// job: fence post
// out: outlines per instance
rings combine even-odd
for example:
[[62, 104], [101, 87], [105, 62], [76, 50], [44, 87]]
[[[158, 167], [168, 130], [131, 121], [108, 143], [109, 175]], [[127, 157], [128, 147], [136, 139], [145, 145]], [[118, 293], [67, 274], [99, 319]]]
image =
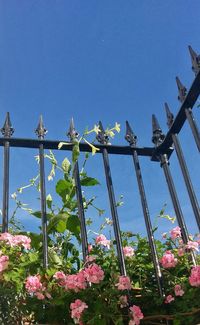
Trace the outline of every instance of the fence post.
[[[41, 210], [42, 231], [43, 237], [43, 264], [44, 268], [48, 268], [48, 244], [47, 225], [46, 204], [46, 197], [45, 178], [44, 157], [44, 147], [42, 143], [40, 143], [39, 146], [39, 157], [40, 177], [40, 190]], [[43, 140], [45, 135], [47, 131], [44, 126], [42, 116], [40, 116], [39, 123], [35, 132], [40, 140]]]
[[136, 174], [138, 185], [141, 201], [144, 216], [147, 232], [150, 247], [154, 266], [160, 296], [163, 298], [165, 295], [163, 285], [163, 279], [160, 267], [159, 262], [158, 256], [155, 243], [153, 231], [151, 222], [149, 210], [144, 186], [142, 176], [139, 160], [137, 152], [134, 148], [136, 147], [137, 139], [137, 137], [133, 132], [127, 120], [126, 122], [126, 134], [125, 138], [133, 149], [133, 153], [132, 155]]
[[[10, 148], [9, 141], [5, 141], [4, 146], [4, 150], [3, 179], [3, 199], [2, 218], [2, 232], [7, 232], [8, 230], [8, 222], [9, 202], [9, 168], [10, 152]], [[4, 125], [0, 130], [4, 138], [11, 138], [11, 137], [14, 132], [14, 130], [11, 123], [10, 116], [9, 112], [7, 112], [5, 121]]]
[[[119, 220], [117, 211], [117, 207], [115, 198], [113, 185], [112, 180], [110, 167], [108, 153], [106, 147], [104, 147], [102, 153], [105, 173], [107, 186], [109, 197], [111, 212], [113, 223], [114, 232], [116, 241], [118, 259], [119, 261], [120, 271], [121, 275], [127, 276], [124, 257], [121, 238]], [[98, 133], [96, 139], [97, 137], [98, 142], [106, 146], [108, 143], [109, 139], [107, 135], [106, 135], [101, 122], [99, 122], [99, 126], [100, 132]]]
[[[74, 165], [74, 167], [73, 174], [75, 182], [76, 191], [78, 206], [78, 212], [80, 221], [81, 231], [81, 236], [82, 248], [83, 258], [84, 262], [86, 262], [86, 258], [88, 254], [88, 249], [87, 232], [85, 220], [85, 215], [84, 211], [82, 194], [80, 177], [78, 161], [77, 159]], [[74, 124], [73, 118], [72, 118], [70, 123], [70, 127], [68, 132], [67, 135], [72, 143], [77, 140], [78, 135], [79, 135], [75, 129]]]

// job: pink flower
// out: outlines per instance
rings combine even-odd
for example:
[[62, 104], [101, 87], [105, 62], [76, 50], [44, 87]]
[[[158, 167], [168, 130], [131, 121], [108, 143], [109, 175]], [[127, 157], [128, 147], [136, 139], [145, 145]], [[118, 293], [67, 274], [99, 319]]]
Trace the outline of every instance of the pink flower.
[[87, 254], [86, 259], [86, 263], [91, 263], [95, 261], [96, 259], [96, 257], [91, 255], [89, 257]]
[[175, 255], [170, 252], [172, 251], [166, 251], [160, 261], [163, 267], [166, 268], [170, 268], [175, 267], [178, 261], [176, 260], [178, 259], [173, 256]]
[[123, 249], [124, 256], [129, 257], [135, 256], [134, 255], [134, 249], [133, 248], [129, 246], [125, 246]]
[[86, 289], [87, 285], [83, 270], [82, 272], [81, 270], [79, 273], [70, 275], [67, 275], [62, 285], [65, 287], [65, 290], [72, 290], [76, 292]]
[[200, 265], [196, 265], [198, 266], [193, 267], [191, 271], [191, 274], [189, 278], [189, 282], [191, 286], [200, 287]]
[[118, 290], [131, 290], [132, 287], [131, 286], [130, 278], [127, 276], [119, 276], [119, 281], [116, 285]]
[[176, 297], [177, 296], [183, 296], [184, 292], [182, 289], [183, 288], [179, 285], [175, 285], [174, 289]]
[[123, 295], [119, 297], [120, 304], [120, 308], [123, 308], [128, 306], [128, 299], [126, 295]]
[[168, 295], [165, 300], [164, 302], [167, 304], [168, 304], [175, 300], [175, 299], [172, 295]]
[[76, 299], [73, 304], [72, 302], [70, 305], [71, 312], [71, 316], [74, 320], [77, 325], [77, 323], [81, 324], [79, 322], [82, 315], [82, 314], [87, 307], [88, 309], [88, 305], [84, 302], [79, 299]]
[[25, 286], [27, 291], [30, 293], [36, 293], [38, 291], [42, 290], [43, 287], [41, 282], [40, 281], [40, 276], [36, 275], [34, 276], [28, 276], [26, 280]]
[[133, 305], [133, 306], [129, 308], [130, 312], [131, 312], [131, 316], [133, 319], [129, 321], [129, 325], [138, 325], [140, 324], [140, 320], [144, 318], [144, 316], [142, 312], [141, 311], [140, 307], [139, 307], [135, 305]]
[[110, 240], [106, 240], [108, 239], [102, 234], [101, 234], [97, 236], [95, 241], [97, 245], [101, 245], [108, 248], [109, 250], [110, 248]]
[[28, 237], [24, 235], [15, 235], [17, 236], [13, 236], [12, 242], [11, 246], [22, 246], [26, 249], [30, 249], [31, 248], [30, 243], [31, 243], [31, 239]]
[[101, 268], [101, 267], [94, 263], [84, 269], [84, 275], [87, 281], [92, 283], [96, 283], [97, 284], [104, 279], [104, 272]]
[[2, 233], [0, 236], [0, 241], [4, 241], [12, 247], [17, 246], [21, 246], [25, 248], [26, 249], [30, 249], [31, 247], [30, 248], [31, 239], [28, 237], [24, 235], [16, 235], [14, 236], [8, 233]]
[[43, 294], [40, 292], [36, 292], [35, 295], [38, 299], [39, 300], [44, 300], [45, 298], [44, 294]]
[[181, 228], [177, 226], [177, 227], [174, 228], [170, 231], [171, 239], [173, 239], [173, 240], [177, 238], [181, 237]]
[[180, 256], [180, 257], [184, 255], [185, 251], [185, 249], [183, 248], [178, 248], [178, 256]]
[[5, 255], [1, 255], [3, 256], [0, 256], [0, 272], [5, 271], [3, 270], [7, 269], [9, 261], [9, 257]]
[[88, 246], [88, 252], [90, 253], [93, 247], [90, 243]]
[[190, 250], [194, 250], [199, 251], [199, 250], [198, 246], [199, 248], [199, 243], [195, 241], [188, 241], [187, 245], [185, 247]]

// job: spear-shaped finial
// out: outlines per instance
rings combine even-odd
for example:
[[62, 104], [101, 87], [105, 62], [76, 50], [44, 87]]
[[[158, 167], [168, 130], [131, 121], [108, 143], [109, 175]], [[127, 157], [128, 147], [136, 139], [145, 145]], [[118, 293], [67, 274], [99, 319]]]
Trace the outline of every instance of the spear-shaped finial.
[[137, 137], [134, 133], [128, 121], [126, 121], [126, 132], [125, 139], [129, 142], [130, 146], [131, 146], [135, 147], [137, 142]]
[[188, 46], [191, 58], [192, 66], [192, 70], [194, 71], [195, 75], [197, 75], [200, 69], [200, 55], [199, 55], [194, 51], [190, 45]]
[[153, 113], [152, 118], [152, 132], [153, 130], [152, 142], [156, 145], [154, 146], [159, 146], [163, 141], [165, 137], [166, 136], [162, 133], [162, 129], [161, 129], [157, 119], [155, 115]]
[[102, 144], [108, 144], [109, 140], [109, 138], [107, 134], [106, 134], [101, 121], [100, 120], [98, 126], [99, 124], [100, 133], [99, 131], [96, 137], [97, 141]]
[[165, 103], [165, 107], [167, 119], [167, 124], [169, 128], [172, 126], [174, 120], [174, 116], [170, 110], [168, 105], [169, 104]]
[[184, 102], [187, 92], [187, 90], [185, 86], [183, 85], [178, 77], [176, 77], [176, 81], [178, 89], [179, 95], [178, 94], [178, 99], [181, 103]]
[[79, 136], [79, 134], [76, 130], [74, 125], [74, 121], [72, 116], [70, 123], [69, 132], [68, 130], [67, 135], [70, 139], [70, 141], [72, 141]]
[[42, 115], [40, 115], [39, 122], [37, 128], [35, 129], [35, 133], [36, 133], [39, 139], [44, 139], [45, 134], [48, 132], [46, 128], [45, 128], [43, 123], [43, 119]]
[[13, 128], [11, 123], [10, 116], [9, 112], [7, 112], [5, 121], [3, 126], [0, 130], [2, 134], [5, 138], [10, 138], [14, 132], [14, 128]]

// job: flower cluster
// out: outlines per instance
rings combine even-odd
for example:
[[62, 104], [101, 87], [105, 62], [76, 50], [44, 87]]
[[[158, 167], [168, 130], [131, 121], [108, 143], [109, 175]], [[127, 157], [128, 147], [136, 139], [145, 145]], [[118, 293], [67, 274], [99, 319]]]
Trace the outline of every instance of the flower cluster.
[[189, 282], [191, 286], [200, 287], [200, 265], [196, 265], [198, 266], [193, 267], [191, 271], [191, 274], [189, 278]]
[[29, 294], [34, 295], [40, 300], [44, 300], [45, 298], [46, 297], [50, 299], [51, 297], [51, 296], [47, 291], [46, 293], [46, 288], [41, 282], [41, 277], [38, 275], [34, 275], [36, 276], [28, 276], [25, 283], [25, 287], [26, 289]]
[[56, 272], [53, 277], [57, 280], [59, 285], [65, 288], [65, 290], [71, 290], [77, 292], [86, 289], [88, 283], [98, 284], [99, 283], [103, 280], [104, 276], [104, 272], [101, 268], [101, 267], [94, 263], [92, 263], [92, 264], [82, 270], [81, 270], [76, 274], [72, 274], [66, 275], [62, 272]]
[[0, 254], [0, 273], [6, 269], [7, 269], [9, 261], [9, 257], [6, 255], [1, 255], [1, 251]]
[[119, 280], [117, 281], [119, 281], [116, 285], [118, 290], [131, 290], [132, 287], [131, 284], [130, 278], [127, 276], [119, 276]]
[[176, 266], [178, 262], [177, 258], [175, 258], [173, 253], [170, 251], [166, 251], [160, 261], [160, 262], [164, 268], [171, 268]]
[[138, 325], [140, 324], [140, 320], [144, 318], [144, 316], [142, 312], [141, 311], [140, 307], [139, 307], [135, 305], [133, 305], [133, 306], [129, 308], [131, 316], [131, 320], [129, 321], [129, 325]]
[[4, 241], [9, 245], [12, 247], [17, 246], [21, 246], [28, 250], [29, 249], [31, 248], [30, 243], [31, 245], [31, 239], [28, 237], [24, 235], [13, 235], [9, 233], [5, 232], [0, 235], [0, 241]]
[[82, 315], [84, 311], [84, 310], [88, 308], [88, 305], [84, 302], [79, 299], [76, 299], [73, 304], [72, 302], [70, 305], [71, 313], [71, 317], [72, 317], [76, 325], [77, 324], [81, 324], [80, 321]]
[[109, 250], [110, 248], [110, 240], [109, 240], [104, 236], [106, 235], [101, 234], [97, 236], [95, 241], [97, 245], [101, 245], [108, 248]]

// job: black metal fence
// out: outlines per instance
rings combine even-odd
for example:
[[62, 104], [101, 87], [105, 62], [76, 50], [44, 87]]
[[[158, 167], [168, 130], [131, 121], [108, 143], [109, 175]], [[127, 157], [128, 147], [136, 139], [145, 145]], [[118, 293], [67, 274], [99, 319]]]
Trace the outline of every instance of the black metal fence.
[[[200, 93], [200, 57], [195, 52], [189, 45], [189, 50], [192, 61], [192, 69], [196, 75], [189, 91], [183, 86], [178, 77], [176, 79], [178, 90], [178, 96], [181, 106], [175, 118], [171, 112], [166, 102], [165, 104], [167, 123], [169, 129], [166, 135], [163, 134], [155, 115], [152, 116], [152, 129], [153, 133], [152, 137], [153, 147], [145, 147], [141, 148], [137, 146], [137, 138], [132, 129], [128, 121], [126, 121], [126, 133], [125, 138], [129, 145], [124, 146], [108, 145], [109, 140], [104, 130], [101, 122], [99, 122], [100, 131], [97, 136], [98, 143], [95, 144], [103, 158], [104, 167], [114, 231], [116, 241], [118, 257], [121, 275], [126, 275], [126, 269], [125, 265], [120, 232], [120, 228], [109, 160], [109, 155], [112, 154], [132, 156], [134, 165], [145, 223], [155, 271], [158, 287], [161, 297], [164, 297], [164, 289], [162, 283], [162, 274], [159, 263], [149, 211], [139, 160], [139, 156], [144, 156], [149, 157], [152, 161], [159, 162], [164, 173], [179, 226], [181, 230], [184, 243], [188, 242], [188, 232], [171, 173], [169, 163], [170, 157], [175, 149], [180, 166], [189, 196], [197, 225], [200, 231], [200, 210], [199, 205], [190, 177], [178, 136], [185, 122], [189, 123], [195, 141], [198, 149], [200, 152], [200, 134], [197, 125], [193, 116], [193, 108]], [[46, 269], [48, 266], [47, 221], [46, 212], [45, 168], [44, 167], [44, 149], [51, 149], [57, 150], [60, 141], [52, 141], [44, 139], [46, 133], [41, 116], [36, 132], [38, 139], [31, 139], [13, 138], [14, 129], [12, 128], [9, 113], [7, 113], [5, 123], [1, 131], [3, 136], [0, 140], [0, 146], [4, 146], [4, 165], [3, 188], [2, 229], [3, 232], [8, 231], [9, 215], [9, 171], [10, 147], [25, 148], [37, 148], [39, 152], [41, 207], [43, 242], [43, 264]], [[74, 177], [75, 181], [78, 206], [78, 211], [81, 227], [81, 235], [83, 257], [84, 261], [88, 253], [87, 235], [82, 195], [78, 162], [77, 160], [74, 167]], [[61, 150], [73, 150], [73, 140], [78, 136], [72, 120], [68, 135], [70, 139], [69, 143], [61, 148]], [[80, 151], [85, 152], [91, 152], [91, 147], [85, 143], [80, 143]], [[192, 254], [192, 261], [195, 266], [195, 256]]]

